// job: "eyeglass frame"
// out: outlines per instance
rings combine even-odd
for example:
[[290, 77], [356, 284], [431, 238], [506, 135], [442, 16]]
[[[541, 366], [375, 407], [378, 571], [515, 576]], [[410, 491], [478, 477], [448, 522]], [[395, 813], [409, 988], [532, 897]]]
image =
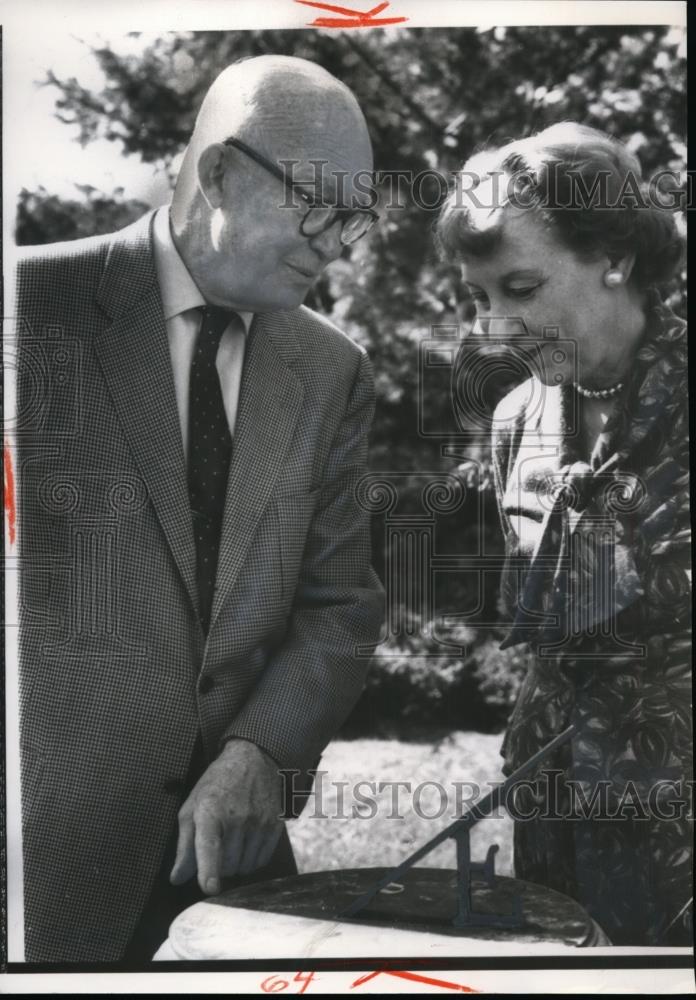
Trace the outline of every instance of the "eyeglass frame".
[[[373, 227], [380, 217], [379, 213], [368, 207], [352, 208], [345, 206], [334, 206], [334, 214], [324, 226], [315, 233], [307, 234], [303, 228], [312, 208], [328, 207], [314, 201], [311, 196], [300, 189], [297, 182], [291, 180], [283, 170], [266, 157], [238, 138], [231, 137], [222, 141], [224, 145], [238, 149], [278, 179], [282, 181], [288, 190], [294, 194], [298, 194], [308, 209], [300, 223], [300, 232], [303, 236], [311, 238], [324, 232], [331, 228], [339, 218], [344, 217], [341, 227], [340, 240], [343, 245], [352, 245], [364, 237]], [[372, 219], [370, 226], [356, 240], [344, 242], [342, 238], [345, 225], [349, 218], [355, 215], [366, 215]]]

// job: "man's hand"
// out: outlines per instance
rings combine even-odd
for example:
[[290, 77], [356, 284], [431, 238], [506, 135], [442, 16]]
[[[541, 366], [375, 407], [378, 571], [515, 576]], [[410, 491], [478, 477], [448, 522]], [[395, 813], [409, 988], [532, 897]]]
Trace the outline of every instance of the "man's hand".
[[181, 884], [197, 873], [201, 890], [210, 895], [220, 892], [220, 876], [245, 875], [267, 864], [273, 853], [283, 829], [280, 783], [276, 764], [254, 744], [246, 740], [232, 739], [226, 743], [221, 755], [210, 764], [189, 795], [178, 814], [179, 830], [176, 859], [170, 877], [172, 884]]

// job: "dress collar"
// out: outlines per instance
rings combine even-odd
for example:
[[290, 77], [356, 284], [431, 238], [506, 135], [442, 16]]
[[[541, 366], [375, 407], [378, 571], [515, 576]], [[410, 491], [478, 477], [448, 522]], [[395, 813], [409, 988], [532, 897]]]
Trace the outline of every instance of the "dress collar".
[[[570, 385], [549, 390], [549, 407], [541, 415], [542, 425], [550, 429], [557, 420], [556, 432], [560, 437], [562, 489], [556, 491], [552, 507], [547, 510], [539, 539], [525, 579], [513, 622], [500, 649], [525, 641], [549, 643], [549, 651], [564, 643], [571, 612], [589, 628], [632, 605], [644, 593], [630, 546], [616, 544], [613, 538], [600, 548], [604, 567], [600, 571], [598, 553], [583, 559], [582, 522], [595, 490], [609, 477], [619, 482], [632, 458], [656, 426], [672, 427], [677, 409], [683, 406], [687, 383], [686, 325], [662, 302], [656, 289], [649, 289], [646, 307], [646, 328], [638, 348], [626, 390], [599, 440], [590, 464], [572, 460], [566, 436], [569, 429], [569, 408], [575, 393]], [[682, 471], [679, 461], [662, 455], [660, 464], [644, 485], [657, 509], [669, 498]], [[611, 608], [605, 600], [582, 600], [583, 595], [598, 595], [596, 575], [605, 572], [614, 580]], [[571, 531], [569, 508], [578, 509], [580, 516]]]

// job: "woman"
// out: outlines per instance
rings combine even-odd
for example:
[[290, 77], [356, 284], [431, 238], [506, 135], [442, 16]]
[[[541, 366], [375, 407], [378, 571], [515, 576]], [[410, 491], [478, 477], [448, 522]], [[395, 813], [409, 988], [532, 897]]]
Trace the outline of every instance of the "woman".
[[690, 573], [688, 420], [685, 324], [662, 303], [657, 289], [677, 268], [682, 251], [673, 215], [648, 201], [636, 157], [607, 134], [573, 123], [561, 123], [531, 137], [477, 155], [463, 167], [460, 186], [448, 199], [437, 227], [445, 258], [459, 261], [484, 333], [518, 346], [532, 377], [509, 393], [496, 408], [493, 425], [493, 461], [499, 510], [506, 539], [503, 603], [514, 620], [503, 646], [529, 641], [534, 655], [503, 742], [504, 772], [509, 773], [570, 724], [577, 728], [572, 740], [544, 763], [532, 790], [516, 796], [515, 863], [517, 877], [547, 885], [578, 899], [616, 945], [691, 945], [691, 756]]

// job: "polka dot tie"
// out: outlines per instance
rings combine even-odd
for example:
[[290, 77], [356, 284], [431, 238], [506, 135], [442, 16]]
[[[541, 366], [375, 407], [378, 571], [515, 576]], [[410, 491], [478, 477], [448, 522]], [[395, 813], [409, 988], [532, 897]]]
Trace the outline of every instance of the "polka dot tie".
[[233, 321], [242, 322], [237, 314], [214, 307], [202, 308], [202, 320], [197, 340], [190, 374], [188, 484], [197, 559], [197, 577], [201, 620], [204, 630], [208, 630], [214, 591], [221, 529], [232, 444], [216, 363], [216, 358], [223, 330]]

